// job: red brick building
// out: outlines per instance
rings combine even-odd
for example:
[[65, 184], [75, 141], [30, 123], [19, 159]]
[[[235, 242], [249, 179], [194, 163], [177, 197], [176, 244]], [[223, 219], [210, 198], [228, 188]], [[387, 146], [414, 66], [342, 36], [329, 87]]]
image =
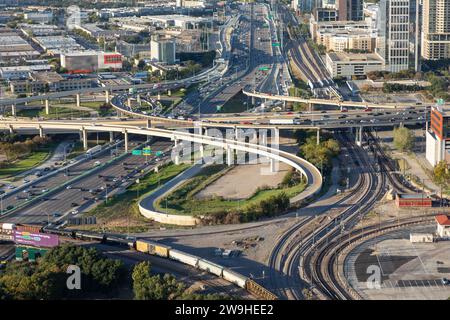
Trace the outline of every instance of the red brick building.
[[432, 207], [432, 200], [428, 195], [424, 194], [397, 194], [396, 199], [396, 204], [398, 208], [413, 207]]

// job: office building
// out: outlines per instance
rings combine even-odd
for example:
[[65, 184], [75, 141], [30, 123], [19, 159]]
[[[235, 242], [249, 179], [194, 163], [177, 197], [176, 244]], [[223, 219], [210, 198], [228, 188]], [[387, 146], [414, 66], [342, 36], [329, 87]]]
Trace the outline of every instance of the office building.
[[24, 14], [24, 19], [27, 20], [31, 21], [35, 23], [48, 23], [52, 22], [53, 18], [53, 13], [50, 11], [45, 11], [41, 12], [29, 12]]
[[167, 64], [175, 64], [175, 41], [171, 39], [159, 38], [155, 38], [151, 40], [150, 53], [151, 51], [151, 61], [155, 62], [159, 62]]
[[358, 21], [363, 20], [363, 0], [337, 0], [337, 5], [339, 20], [342, 21]]
[[410, 57], [410, 0], [380, 0], [380, 11], [378, 25], [377, 53], [385, 60], [386, 70], [392, 72], [397, 72], [409, 69]]
[[337, 21], [338, 19], [338, 11], [334, 8], [314, 8], [313, 13], [315, 20], [319, 22], [326, 21]]
[[65, 53], [61, 54], [61, 66], [65, 68], [70, 73], [88, 73], [103, 69], [118, 70], [122, 69], [122, 61], [123, 59], [121, 53], [107, 53], [99, 51], [82, 51], [78, 52], [73, 52]]
[[423, 0], [423, 13], [422, 36], [421, 54], [424, 59], [429, 60], [450, 59], [450, 0]]
[[378, 55], [374, 54], [364, 54], [342, 53], [330, 52], [326, 54], [326, 67], [332, 76], [333, 78], [338, 77], [343, 77], [350, 78], [353, 76], [365, 76], [368, 72], [375, 71], [380, 71], [384, 69], [384, 62]]
[[431, 108], [431, 115], [429, 128], [426, 132], [426, 158], [433, 167], [441, 161], [445, 161], [450, 164], [450, 113], [445, 111], [439, 106], [436, 106]]

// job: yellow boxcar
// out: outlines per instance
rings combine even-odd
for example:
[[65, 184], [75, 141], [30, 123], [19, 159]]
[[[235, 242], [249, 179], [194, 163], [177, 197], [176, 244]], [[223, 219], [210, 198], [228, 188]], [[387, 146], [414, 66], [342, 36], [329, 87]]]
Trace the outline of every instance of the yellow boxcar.
[[143, 241], [137, 240], [136, 243], [136, 250], [141, 252], [148, 253], [149, 253], [149, 245], [148, 243]]
[[169, 255], [169, 251], [170, 247], [165, 246], [161, 245], [155, 245], [154, 250], [155, 254], [159, 256], [167, 258]]

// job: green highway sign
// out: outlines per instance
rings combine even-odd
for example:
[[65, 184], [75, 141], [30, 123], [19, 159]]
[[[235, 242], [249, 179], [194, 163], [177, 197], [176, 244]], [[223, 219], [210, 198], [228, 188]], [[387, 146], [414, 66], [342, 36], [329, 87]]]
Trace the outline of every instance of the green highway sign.
[[261, 67], [260, 66], [259, 71], [267, 71], [271, 68], [267, 67]]
[[143, 150], [151, 150], [151, 147], [147, 146], [148, 147], [144, 147]]
[[272, 43], [272, 46], [275, 47], [280, 47], [280, 43]]
[[146, 156], [151, 155], [151, 151], [149, 150], [144, 150], [143, 152], [143, 156], [144, 155]]
[[218, 105], [217, 107], [216, 105], [216, 110], [219, 111], [222, 109], [222, 106]]
[[437, 99], [437, 104], [440, 105], [444, 105], [445, 103], [444, 99], [440, 98], [441, 99]]
[[132, 155], [142, 155], [142, 150], [132, 150]]
[[164, 153], [161, 151], [157, 151], [156, 154], [156, 156], [160, 156]]

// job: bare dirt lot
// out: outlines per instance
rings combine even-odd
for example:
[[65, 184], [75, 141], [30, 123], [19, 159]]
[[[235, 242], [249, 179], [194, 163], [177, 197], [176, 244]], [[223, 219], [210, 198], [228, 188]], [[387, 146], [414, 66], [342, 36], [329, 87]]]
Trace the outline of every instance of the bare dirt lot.
[[272, 175], [265, 175], [260, 173], [266, 171], [269, 164], [241, 165], [237, 166], [198, 193], [196, 197], [199, 199], [210, 198], [214, 196], [222, 197], [225, 199], [236, 200], [249, 198], [258, 188], [263, 186], [276, 187], [282, 180], [289, 170], [289, 166], [280, 162], [278, 171]]

